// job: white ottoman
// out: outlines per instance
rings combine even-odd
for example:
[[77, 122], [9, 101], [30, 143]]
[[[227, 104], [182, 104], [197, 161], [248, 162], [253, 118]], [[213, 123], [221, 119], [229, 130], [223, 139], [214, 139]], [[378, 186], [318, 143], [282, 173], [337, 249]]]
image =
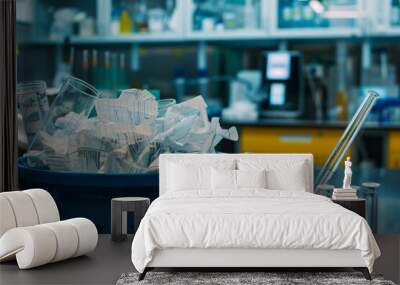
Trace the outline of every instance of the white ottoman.
[[32, 190], [8, 192], [0, 193], [0, 261], [4, 261], [16, 258], [18, 265], [20, 269], [26, 269], [83, 255], [93, 251], [96, 247], [98, 239], [98, 235], [96, 227], [90, 220], [83, 218], [76, 218], [63, 221], [59, 221], [59, 215], [57, 207], [52, 197], [47, 191], [40, 189], [32, 189]]

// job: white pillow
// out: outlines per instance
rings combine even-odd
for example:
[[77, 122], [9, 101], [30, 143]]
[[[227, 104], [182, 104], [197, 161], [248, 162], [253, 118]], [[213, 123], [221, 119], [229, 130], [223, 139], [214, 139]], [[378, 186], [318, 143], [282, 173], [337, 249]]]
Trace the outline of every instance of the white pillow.
[[230, 170], [218, 169], [212, 168], [211, 172], [212, 190], [229, 190], [231, 191], [236, 190], [243, 188], [266, 188], [266, 170]]
[[168, 182], [168, 189], [172, 191], [183, 191], [205, 189], [210, 189], [211, 185], [210, 186], [211, 167], [203, 166], [205, 167], [193, 166], [187, 166], [180, 164], [170, 163], [168, 173], [169, 173]]
[[306, 191], [311, 182], [309, 178], [309, 173], [310, 171], [308, 162], [303, 159], [275, 159], [277, 160], [270, 159], [266, 160], [260, 159], [238, 159], [238, 170], [255, 170], [266, 169], [266, 174], [267, 187], [265, 188], [276, 190], [301, 191]]
[[276, 169], [269, 170], [267, 173], [268, 189], [277, 190], [297, 191], [301, 191], [305, 192], [307, 188], [307, 176], [304, 175], [304, 168], [305, 166], [303, 162], [303, 165], [289, 170], [288, 172]]
[[219, 169], [232, 170], [236, 168], [236, 161], [232, 159], [205, 159], [200, 161], [198, 160], [191, 160], [189, 155], [187, 159], [176, 160], [168, 162], [167, 167], [167, 191], [204, 190], [211, 190], [211, 168]]
[[236, 170], [222, 169], [220, 169], [212, 168], [211, 173], [212, 190], [218, 190], [220, 189], [232, 191], [232, 190], [236, 190]]
[[263, 170], [236, 170], [236, 176], [237, 188], [267, 188], [267, 172], [264, 168]]

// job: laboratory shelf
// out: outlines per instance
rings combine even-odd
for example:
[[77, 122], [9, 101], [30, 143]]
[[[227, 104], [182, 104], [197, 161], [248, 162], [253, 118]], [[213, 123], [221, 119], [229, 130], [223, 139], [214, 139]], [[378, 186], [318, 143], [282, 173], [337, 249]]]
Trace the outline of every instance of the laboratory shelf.
[[350, 29], [349, 30], [333, 29], [327, 29], [324, 31], [317, 30], [310, 28], [301, 28], [303, 29], [291, 30], [281, 30], [278, 32], [272, 32], [269, 34], [269, 38], [280, 39], [285, 39], [289, 40], [294, 39], [313, 39], [317, 40], [324, 39], [340, 39], [353, 38], [355, 37], [360, 38], [364, 38], [363, 34], [359, 31], [354, 30]]
[[[241, 1], [245, 3], [252, 3], [256, 9], [253, 13], [258, 20], [254, 28], [228, 28], [224, 26], [222, 30], [206, 25], [196, 25], [196, 5], [207, 2], [191, 0], [175, 0], [176, 7], [175, 28], [166, 32], [152, 33], [138, 33], [111, 35], [109, 29], [112, 23], [111, 17], [113, 6], [118, 5], [118, 0], [96, 0], [97, 14], [97, 31], [100, 35], [86, 36], [73, 36], [62, 39], [35, 39], [18, 42], [22, 45], [51, 45], [74, 44], [78, 45], [127, 44], [190, 44], [198, 42], [210, 42], [214, 43], [244, 45], [249, 42], [256, 42], [265, 43], [277, 41], [295, 41], [299, 40], [312, 41], [318, 41], [326, 39], [334, 40], [339, 39], [348, 40], [369, 38], [385, 40], [397, 39], [400, 35], [400, 1], [384, 0], [380, 1], [366, 0], [349, 0], [347, 4], [342, 4], [349, 10], [354, 12], [353, 22], [346, 22], [347, 13], [344, 18], [330, 19], [323, 25], [313, 21], [317, 14], [302, 2], [295, 2], [298, 0], [255, 0]], [[208, 11], [203, 9], [203, 23], [215, 16]]]
[[117, 35], [108, 36], [72, 37], [70, 39], [70, 43], [75, 44], [113, 44], [136, 43], [157, 43], [180, 42], [186, 42], [188, 43], [202, 41], [234, 41], [257, 40], [264, 40], [273, 39], [265, 31], [257, 30], [238, 30], [234, 31], [214, 32], [193, 32], [188, 35], [179, 35], [175, 33], [147, 34]]
[[[160, 35], [129, 35], [107, 36], [89, 36], [85, 37], [75, 36], [67, 38], [63, 40], [57, 40], [43, 39], [28, 41], [22, 41], [17, 44], [22, 45], [61, 45], [66, 44], [81, 45], [126, 44], [191, 44], [195, 42], [230, 43], [241, 44], [245, 45], [250, 42], [253, 43], [257, 41], [261, 43], [287, 41], [296, 41], [317, 42], [322, 43], [324, 39], [329, 40], [341, 39], [344, 40], [349, 40], [369, 38], [376, 39], [380, 41], [394, 40], [397, 41], [400, 35], [400, 31], [393, 31], [385, 33], [377, 33], [367, 36], [352, 32], [327, 31], [323, 34], [314, 35], [313, 31], [303, 30], [300, 32], [289, 31], [285, 33], [268, 34], [264, 32], [260, 32], [238, 33], [240, 32], [206, 34], [201, 32], [193, 34], [189, 36], [181, 36], [164, 34]], [[332, 43], [330, 41], [325, 43]]]
[[57, 39], [41, 38], [34, 38], [32, 39], [23, 39], [17, 40], [18, 45], [23, 45], [21, 46], [27, 45], [25, 46], [36, 45], [60, 45], [65, 43], [65, 40], [61, 39]]
[[271, 36], [265, 31], [261, 30], [235, 30], [233, 31], [209, 32], [192, 32], [184, 37], [185, 40], [194, 41], [198, 40], [205, 41], [215, 41], [238, 40], [261, 39], [267, 39]]
[[179, 42], [184, 40], [183, 36], [175, 33], [171, 33], [165, 32], [166, 33], [154, 34], [131, 34], [121, 35], [99, 36], [85, 36], [87, 37], [75, 36], [70, 38], [70, 44], [113, 44], [138, 43], [154, 43], [175, 42]]

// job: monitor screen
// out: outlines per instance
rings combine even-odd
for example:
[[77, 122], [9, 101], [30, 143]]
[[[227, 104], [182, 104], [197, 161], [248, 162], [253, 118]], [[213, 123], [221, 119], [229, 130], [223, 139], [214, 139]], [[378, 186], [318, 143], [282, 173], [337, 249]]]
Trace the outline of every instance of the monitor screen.
[[282, 83], [272, 83], [270, 87], [270, 105], [279, 106], [281, 106], [285, 104], [286, 92], [286, 85]]
[[270, 52], [269, 54], [268, 52], [267, 63], [267, 67], [266, 78], [270, 80], [288, 80], [290, 76], [291, 61], [291, 57], [290, 53], [286, 52]]
[[265, 95], [265, 99], [262, 100], [260, 104], [262, 114], [268, 116], [270, 115], [275, 116], [298, 116], [303, 109], [303, 90], [302, 57], [300, 53], [296, 51], [275, 51], [273, 52], [265, 52], [263, 56], [262, 71], [262, 89]]

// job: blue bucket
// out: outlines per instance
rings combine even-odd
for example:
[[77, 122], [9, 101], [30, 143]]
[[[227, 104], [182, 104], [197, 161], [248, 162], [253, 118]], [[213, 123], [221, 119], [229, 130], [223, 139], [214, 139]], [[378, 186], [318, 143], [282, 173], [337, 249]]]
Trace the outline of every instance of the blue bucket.
[[[147, 197], [152, 201], [158, 197], [159, 181], [159, 173], [137, 174], [108, 174], [88, 173], [66, 172], [35, 169], [24, 166], [23, 158], [20, 158], [18, 163], [19, 177], [19, 186], [21, 190], [33, 188], [42, 188], [48, 191], [52, 195], [56, 202], [60, 213], [61, 219], [67, 219], [77, 217], [84, 217], [93, 221], [96, 225], [99, 233], [110, 233], [111, 213], [111, 199], [115, 197], [135, 196], [140, 197]], [[133, 224], [133, 219], [129, 219], [129, 223]]]

